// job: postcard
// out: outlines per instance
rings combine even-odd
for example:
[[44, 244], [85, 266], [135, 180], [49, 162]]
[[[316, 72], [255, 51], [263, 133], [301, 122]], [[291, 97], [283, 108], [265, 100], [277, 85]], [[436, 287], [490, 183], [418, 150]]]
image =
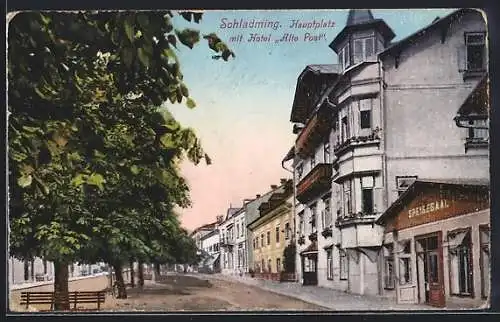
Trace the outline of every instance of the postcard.
[[11, 312], [68, 311], [128, 312], [133, 311], [175, 312], [180, 311], [368, 311], [488, 309], [491, 286], [490, 261], [490, 216], [488, 36], [485, 13], [477, 9], [441, 9], [260, 10], [52, 11], [10, 12], [7, 17], [8, 89], [9, 237], [8, 277]]

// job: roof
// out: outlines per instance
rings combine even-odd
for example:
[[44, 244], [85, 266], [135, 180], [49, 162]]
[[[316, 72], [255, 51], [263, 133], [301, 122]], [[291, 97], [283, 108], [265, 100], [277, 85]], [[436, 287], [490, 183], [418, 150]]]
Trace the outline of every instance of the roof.
[[207, 234], [203, 236], [201, 236], [201, 239], [206, 239], [213, 236], [214, 235], [215, 235], [219, 234], [219, 230], [217, 229], [215, 229], [211, 231]]
[[310, 102], [307, 100], [304, 102], [306, 96], [305, 92], [307, 91], [307, 85], [304, 84], [304, 79], [308, 75], [314, 75], [314, 77], [320, 77], [324, 78], [320, 82], [325, 83], [329, 78], [333, 78], [340, 74], [341, 70], [340, 65], [336, 64], [318, 64], [314, 65], [307, 65], [298, 77], [295, 92], [290, 119], [291, 122], [297, 122], [299, 123], [304, 122], [308, 115], [308, 109], [313, 110], [309, 105], [314, 105], [314, 102]]
[[231, 207], [227, 209], [226, 220], [232, 217], [241, 210], [243, 209], [241, 207], [237, 208], [233, 207]]
[[206, 224], [197, 228], [194, 229], [190, 234], [191, 236], [198, 232], [202, 230], [210, 230], [215, 229], [217, 223], [215, 221], [214, 223]]
[[420, 29], [414, 33], [403, 39], [389, 46], [383, 51], [379, 53], [379, 57], [383, 57], [387, 55], [392, 53], [397, 52], [414, 43], [417, 39], [426, 35], [430, 31], [435, 28], [448, 25], [450, 23], [458, 19], [465, 14], [474, 12], [477, 13], [478, 11], [474, 9], [458, 9], [442, 18], [436, 19], [429, 25], [425, 27]]
[[295, 153], [295, 146], [292, 146], [283, 159], [282, 162], [283, 163], [292, 159], [293, 157], [294, 159]]
[[473, 187], [471, 186], [487, 188], [489, 187], [489, 179], [465, 179], [461, 178], [439, 179], [426, 179], [422, 178], [415, 181], [399, 196], [397, 200], [392, 203], [381, 216], [377, 219], [377, 223], [381, 223], [390, 217], [392, 217], [397, 209], [399, 209], [413, 194], [416, 188], [424, 186], [435, 185], [462, 186], [462, 187], [466, 186]]
[[348, 26], [359, 24], [363, 24], [370, 21], [374, 20], [373, 14], [372, 14], [371, 10], [367, 9], [351, 9], [348, 14], [348, 16], [346, 24]]
[[360, 30], [375, 29], [383, 36], [386, 41], [390, 41], [395, 37], [395, 33], [393, 31], [386, 23], [383, 19], [375, 19], [373, 15], [369, 9], [350, 9], [347, 20], [346, 25], [330, 44], [329, 47], [333, 49], [337, 54], [338, 47], [347, 37], [351, 33]]
[[462, 104], [457, 112], [457, 117], [463, 116], [467, 116], [472, 114], [481, 115], [488, 115], [488, 109], [489, 105], [488, 98], [488, 76], [489, 75], [485, 74], [473, 90]]

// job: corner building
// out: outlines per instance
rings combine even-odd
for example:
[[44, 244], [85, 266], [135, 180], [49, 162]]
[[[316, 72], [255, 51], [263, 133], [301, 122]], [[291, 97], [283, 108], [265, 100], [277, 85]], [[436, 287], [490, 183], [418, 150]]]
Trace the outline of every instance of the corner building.
[[[317, 284], [353, 293], [388, 296], [384, 286], [385, 273], [381, 261], [383, 254], [384, 227], [376, 222], [383, 212], [418, 178], [475, 180], [489, 178], [487, 101], [479, 103], [470, 97], [482, 88], [487, 70], [485, 22], [479, 11], [461, 8], [394, 44], [395, 33], [383, 20], [374, 18], [370, 10], [350, 10], [346, 25], [329, 46], [338, 56], [338, 64], [307, 66], [298, 79], [291, 117], [297, 137], [293, 157], [297, 204], [295, 208], [298, 243], [297, 266], [302, 284]], [[476, 102], [476, 108], [464, 108], [469, 105], [470, 100]]]

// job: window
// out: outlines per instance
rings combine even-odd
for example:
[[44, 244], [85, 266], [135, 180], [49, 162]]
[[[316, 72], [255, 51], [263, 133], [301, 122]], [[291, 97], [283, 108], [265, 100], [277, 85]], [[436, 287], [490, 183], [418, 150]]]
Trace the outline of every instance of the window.
[[396, 185], [398, 193], [398, 196], [400, 196], [403, 192], [407, 190], [410, 185], [415, 181], [416, 181], [418, 177], [416, 176], [396, 176]]
[[363, 110], [365, 111], [360, 111], [360, 121], [361, 127], [362, 129], [371, 128], [371, 111], [369, 110]]
[[328, 141], [324, 143], [324, 163], [329, 163], [331, 162], [330, 151], [330, 144]]
[[285, 223], [285, 240], [288, 240], [290, 237], [290, 225], [287, 221], [287, 223]]
[[329, 280], [333, 280], [333, 263], [332, 250], [331, 248], [326, 250], [327, 254], [327, 279]]
[[384, 245], [384, 288], [387, 289], [394, 289], [395, 287], [394, 283], [395, 279], [394, 264], [393, 245], [391, 244], [386, 244], [388, 245]]
[[303, 211], [299, 213], [299, 232], [302, 237], [304, 234], [304, 213]]
[[467, 70], [472, 71], [480, 71], [486, 69], [486, 57], [485, 34], [483, 33], [465, 33], [466, 53], [466, 66]]
[[267, 245], [270, 245], [271, 241], [271, 234], [269, 230], [267, 233]]
[[362, 212], [365, 214], [372, 214], [374, 209], [373, 191], [374, 185], [374, 177], [369, 176], [371, 177], [362, 177], [361, 181], [362, 191]]
[[331, 200], [329, 194], [327, 197], [323, 198], [324, 208], [324, 227], [327, 228], [331, 226], [332, 224], [332, 219], [331, 204]]
[[297, 174], [298, 179], [300, 180], [302, 178], [303, 172], [303, 164], [299, 164], [296, 168]]
[[354, 63], [358, 63], [365, 60], [374, 54], [374, 38], [371, 37], [369, 38], [354, 39]]
[[312, 157], [311, 155], [310, 164], [310, 168], [313, 169], [315, 167], [316, 163], [316, 153], [313, 153]]
[[239, 224], [236, 224], [236, 229], [237, 233], [236, 236], [239, 236], [240, 234], [240, 228]]
[[268, 259], [268, 272], [271, 273], [272, 273], [272, 260], [270, 259]]
[[346, 68], [350, 66], [350, 57], [349, 44], [347, 44], [344, 48], [344, 68]]
[[341, 69], [344, 69], [344, 49], [340, 50], [340, 51], [338, 55], [338, 63], [341, 65]]
[[264, 258], [263, 260], [262, 258], [261, 263], [261, 272], [266, 270]]
[[278, 225], [275, 229], [276, 238], [276, 242], [279, 243], [280, 241], [280, 228]]
[[256, 240], [254, 237], [253, 242], [253, 249], [256, 249]]
[[488, 127], [487, 120], [483, 119], [484, 120], [476, 120], [472, 121], [471, 120], [472, 124], [468, 123], [471, 125], [477, 126], [476, 127], [468, 129], [468, 133], [467, 142], [483, 142], [488, 140], [489, 133], [487, 127]]
[[481, 250], [480, 257], [481, 284], [481, 297], [485, 298], [489, 297], [490, 291], [490, 231], [488, 226], [479, 226], [480, 236], [480, 246]]
[[276, 266], [277, 272], [281, 272], [282, 268], [281, 267], [281, 260], [282, 259], [278, 258], [276, 260]]
[[264, 245], [264, 234], [261, 234], [261, 247], [265, 246]]
[[406, 240], [398, 243], [400, 248], [399, 261], [399, 281], [400, 285], [406, 285], [412, 283], [411, 270], [411, 240]]
[[346, 251], [342, 249], [339, 250], [340, 271], [340, 280], [347, 280], [348, 278], [348, 260]]
[[472, 248], [470, 235], [470, 230], [461, 230], [448, 233], [450, 277], [450, 292], [452, 295], [473, 296], [473, 282], [472, 259], [471, 257], [472, 253]]
[[342, 139], [342, 142], [345, 142], [350, 136], [349, 131], [349, 127], [348, 120], [347, 116], [344, 116], [341, 121], [341, 127], [342, 125], [341, 131], [342, 131], [341, 135]]
[[316, 215], [317, 205], [315, 204], [313, 205], [312, 205], [310, 209], [311, 213], [311, 218], [310, 222], [311, 226], [311, 233], [317, 232], [316, 231]]
[[258, 249], [259, 247], [259, 238], [257, 235], [256, 240], [255, 248]]
[[348, 180], [343, 183], [343, 209], [344, 213], [343, 214], [344, 216], [348, 216], [352, 211], [351, 189], [351, 185], [352, 181]]

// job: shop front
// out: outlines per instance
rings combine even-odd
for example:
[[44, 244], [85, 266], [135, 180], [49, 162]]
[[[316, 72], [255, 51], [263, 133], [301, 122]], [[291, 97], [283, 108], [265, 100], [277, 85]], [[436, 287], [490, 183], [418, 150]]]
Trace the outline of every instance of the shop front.
[[381, 272], [385, 295], [393, 296], [400, 303], [424, 303], [435, 307], [464, 308], [480, 307], [488, 299], [490, 287], [489, 266], [489, 224], [490, 220], [489, 201], [489, 190], [487, 182], [471, 182], [416, 180], [386, 211], [376, 222], [384, 227], [383, 260]]
[[314, 241], [303, 251], [300, 253], [302, 262], [303, 281], [303, 285], [318, 285], [317, 267], [318, 259], [318, 254], [317, 243]]

